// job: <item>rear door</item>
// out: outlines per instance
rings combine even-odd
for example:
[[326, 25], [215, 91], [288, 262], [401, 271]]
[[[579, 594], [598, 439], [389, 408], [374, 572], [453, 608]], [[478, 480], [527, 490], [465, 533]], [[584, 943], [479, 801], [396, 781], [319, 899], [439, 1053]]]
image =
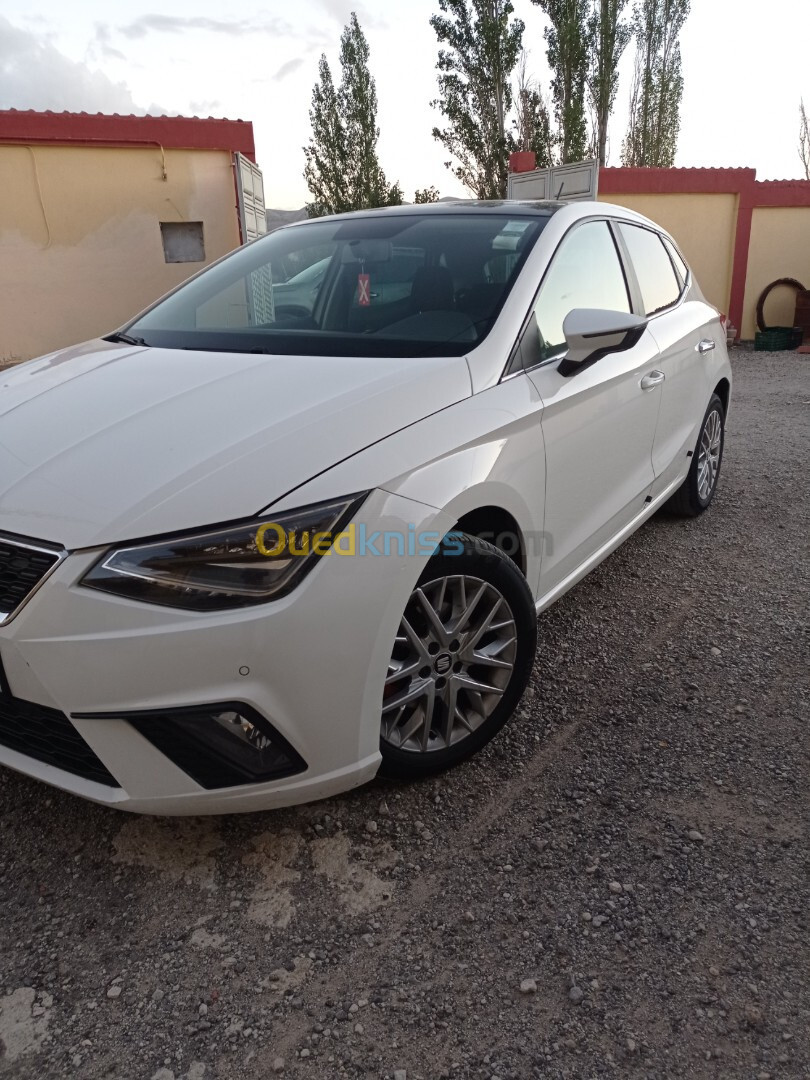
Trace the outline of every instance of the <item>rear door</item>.
[[546, 454], [545, 547], [541, 570], [540, 594], [550, 593], [643, 510], [653, 479], [651, 453], [659, 405], [658, 389], [642, 390], [641, 381], [657, 364], [658, 345], [647, 330], [631, 349], [609, 354], [566, 378], [558, 369], [567, 349], [562, 329], [564, 317], [576, 307], [631, 312], [630, 293], [612, 232], [607, 220], [589, 219], [574, 227], [561, 242], [545, 276], [522, 345], [524, 362], [543, 402], [542, 423]]
[[656, 366], [664, 376], [660, 389], [660, 407], [652, 451], [652, 464], [656, 479], [655, 495], [688, 469], [688, 453], [694, 449], [698, 426], [706, 408], [709, 390], [705, 373], [704, 350], [715, 348], [712, 324], [719, 322], [715, 311], [701, 299], [690, 298], [689, 270], [673, 246], [653, 229], [621, 221], [618, 230], [638, 285], [637, 304], [642, 308], [637, 312], [650, 318], [649, 329], [660, 350]]

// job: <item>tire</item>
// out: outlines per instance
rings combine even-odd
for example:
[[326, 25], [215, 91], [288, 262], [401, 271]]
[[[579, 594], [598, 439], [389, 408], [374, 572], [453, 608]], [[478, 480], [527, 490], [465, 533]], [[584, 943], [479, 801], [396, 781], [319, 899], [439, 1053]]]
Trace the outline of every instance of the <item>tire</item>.
[[[697, 444], [693, 453], [689, 472], [683, 484], [673, 496], [668, 505], [673, 512], [682, 516], [697, 517], [707, 509], [713, 498], [717, 487], [723, 455], [725, 432], [725, 413], [721, 399], [713, 393], [701, 425]], [[704, 468], [707, 452], [709, 457], [710, 482], [707, 489]], [[714, 420], [715, 415], [719, 421]]]
[[415, 779], [445, 770], [474, 754], [497, 734], [512, 715], [525, 690], [533, 664], [536, 645], [536, 612], [529, 586], [516, 564], [492, 545], [462, 533], [449, 534], [427, 564], [407, 604], [393, 649], [381, 707], [381, 775], [398, 779]]

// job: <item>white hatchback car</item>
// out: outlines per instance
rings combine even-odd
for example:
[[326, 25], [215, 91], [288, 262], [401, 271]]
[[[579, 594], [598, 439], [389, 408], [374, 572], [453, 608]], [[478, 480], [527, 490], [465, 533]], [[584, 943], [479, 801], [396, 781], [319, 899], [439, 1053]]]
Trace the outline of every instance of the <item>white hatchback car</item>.
[[721, 314], [706, 301], [672, 239], [644, 217], [606, 203], [457, 203], [366, 212], [295, 224], [236, 251], [173, 292], [117, 333], [28, 363], [0, 375], [0, 762], [90, 799], [135, 811], [187, 814], [263, 809], [321, 798], [365, 782], [377, 773], [416, 778], [456, 763], [485, 744], [512, 714], [527, 683], [535, 651], [536, 617], [668, 500], [694, 516], [710, 505], [720, 468], [732, 380]]

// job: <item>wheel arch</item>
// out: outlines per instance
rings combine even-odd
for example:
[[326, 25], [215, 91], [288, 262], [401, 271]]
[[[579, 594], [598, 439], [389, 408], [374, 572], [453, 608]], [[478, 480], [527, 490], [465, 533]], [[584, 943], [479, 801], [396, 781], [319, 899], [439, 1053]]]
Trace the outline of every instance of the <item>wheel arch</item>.
[[724, 416], [727, 417], [729, 409], [731, 388], [729, 380], [724, 377], [718, 382], [713, 391], [720, 399], [723, 405]]
[[525, 576], [527, 563], [525, 536], [516, 518], [509, 511], [498, 505], [489, 504], [474, 508], [461, 515], [451, 531], [459, 531], [487, 541], [500, 550], [514, 562]]

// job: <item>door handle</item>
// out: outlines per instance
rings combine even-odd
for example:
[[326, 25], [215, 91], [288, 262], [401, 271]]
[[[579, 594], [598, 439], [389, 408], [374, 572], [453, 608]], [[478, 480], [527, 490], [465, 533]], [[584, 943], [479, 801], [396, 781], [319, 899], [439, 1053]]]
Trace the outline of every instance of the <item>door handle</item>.
[[658, 370], [653, 370], [642, 378], [640, 382], [640, 386], [643, 391], [648, 391], [652, 389], [656, 386], [664, 382], [665, 378], [665, 373]]
[[711, 339], [703, 339], [696, 345], [696, 349], [701, 355], [716, 348], [716, 342]]

